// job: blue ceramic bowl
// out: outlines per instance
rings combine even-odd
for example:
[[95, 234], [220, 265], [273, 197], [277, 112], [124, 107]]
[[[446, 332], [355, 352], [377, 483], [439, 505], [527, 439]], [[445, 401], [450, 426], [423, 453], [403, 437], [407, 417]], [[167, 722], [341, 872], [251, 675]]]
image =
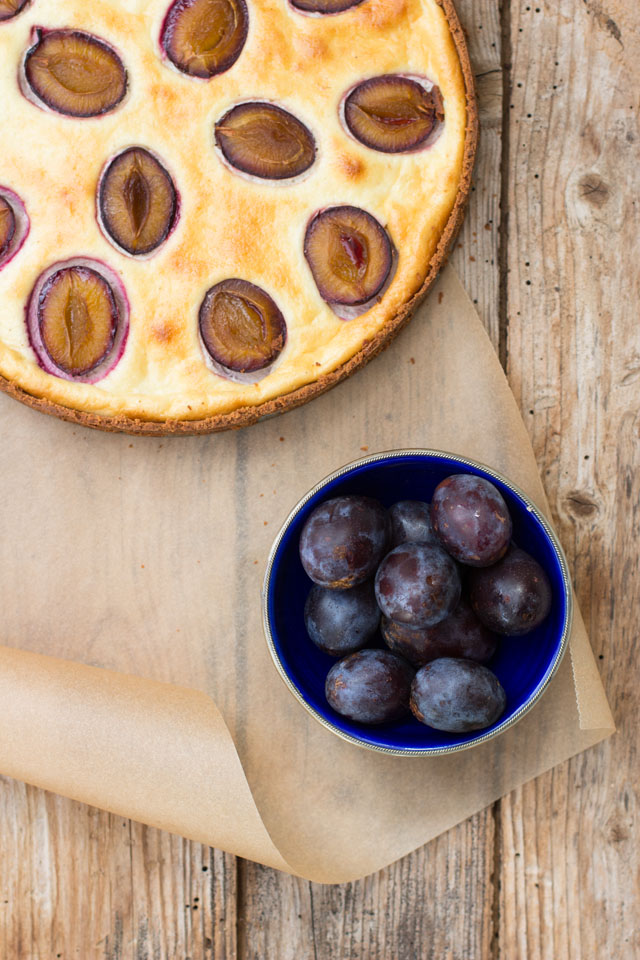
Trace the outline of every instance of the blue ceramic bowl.
[[[263, 615], [266, 638], [277, 669], [294, 696], [322, 724], [347, 741], [367, 748], [398, 755], [433, 755], [459, 751], [492, 738], [517, 722], [539, 699], [559, 665], [568, 643], [572, 614], [572, 595], [566, 560], [555, 535], [543, 515], [520, 489], [492, 469], [465, 458], [433, 450], [403, 450], [369, 456], [341, 468], [319, 483], [296, 505], [276, 538], [269, 559], [263, 590]], [[355, 493], [377, 498], [387, 507], [403, 498], [430, 501], [436, 485], [448, 475], [463, 472], [487, 478], [498, 487], [512, 513], [514, 541], [538, 560], [550, 578], [553, 596], [551, 612], [540, 628], [521, 638], [503, 638], [489, 667], [496, 673], [506, 691], [507, 709], [498, 722], [489, 728], [468, 734], [452, 734], [429, 728], [412, 717], [379, 727], [362, 725], [338, 714], [329, 706], [324, 693], [325, 677], [335, 660], [319, 650], [308, 637], [304, 625], [304, 604], [312, 585], [300, 562], [298, 548], [301, 531], [309, 514], [322, 500]]]

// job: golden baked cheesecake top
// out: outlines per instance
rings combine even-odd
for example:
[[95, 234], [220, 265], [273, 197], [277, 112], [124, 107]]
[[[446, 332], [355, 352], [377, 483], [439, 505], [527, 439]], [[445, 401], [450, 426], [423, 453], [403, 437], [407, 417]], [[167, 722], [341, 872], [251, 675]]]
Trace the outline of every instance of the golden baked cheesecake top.
[[260, 405], [327, 377], [375, 339], [421, 288], [459, 194], [464, 163], [467, 104], [462, 70], [445, 11], [436, 0], [97, 0], [0, 0], [0, 93], [2, 136], [0, 155], [0, 375], [28, 395], [91, 414], [156, 421], [205, 419]]

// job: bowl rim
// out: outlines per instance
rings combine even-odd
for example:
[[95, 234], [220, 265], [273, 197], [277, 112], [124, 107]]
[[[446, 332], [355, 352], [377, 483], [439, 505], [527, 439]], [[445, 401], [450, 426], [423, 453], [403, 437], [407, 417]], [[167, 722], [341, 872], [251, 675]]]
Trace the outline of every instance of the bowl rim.
[[[288, 515], [277, 534], [270, 550], [262, 587], [262, 618], [265, 637], [273, 662], [282, 680], [297, 700], [316, 721], [341, 739], [357, 746], [374, 752], [397, 756], [441, 756], [460, 752], [485, 743], [514, 726], [539, 701], [562, 662], [568, 646], [573, 620], [573, 591], [567, 561], [562, 547], [549, 521], [528, 495], [518, 486], [498, 471], [477, 460], [434, 448], [404, 448], [379, 452], [350, 462], [330, 473], [312, 487], [296, 504]], [[548, 538], [559, 562], [565, 598], [565, 616], [557, 650], [540, 681], [526, 702], [512, 715], [493, 729], [466, 742], [449, 746], [400, 748], [370, 743], [340, 729], [323, 716], [307, 702], [289, 676], [277, 650], [269, 617], [269, 597], [275, 559], [281, 543], [290, 525], [309, 500], [329, 484], [359, 467], [372, 465], [388, 459], [416, 457], [444, 458], [465, 466], [471, 466], [498, 480], [525, 503], [527, 510], [535, 516]]]

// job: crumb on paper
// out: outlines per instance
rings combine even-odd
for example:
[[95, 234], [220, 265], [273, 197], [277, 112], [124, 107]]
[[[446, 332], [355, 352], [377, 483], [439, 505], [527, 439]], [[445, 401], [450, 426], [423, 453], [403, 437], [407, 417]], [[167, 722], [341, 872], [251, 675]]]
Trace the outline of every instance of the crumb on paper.
[[282, 436], [279, 437], [280, 442], [284, 442], [285, 438]]
[[444, 292], [442, 291], [441, 290], [438, 294], [438, 302], [440, 305], [443, 301], [444, 297]]
[[366, 452], [368, 452], [369, 448], [369, 446], [368, 445], [364, 445], [360, 447], [361, 451]]

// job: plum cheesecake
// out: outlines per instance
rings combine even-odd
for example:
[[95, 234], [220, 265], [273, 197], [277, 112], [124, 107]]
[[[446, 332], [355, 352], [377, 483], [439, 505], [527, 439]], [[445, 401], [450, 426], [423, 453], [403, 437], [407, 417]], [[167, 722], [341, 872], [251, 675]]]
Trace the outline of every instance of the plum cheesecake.
[[468, 55], [451, 0], [91, 0], [0, 0], [0, 101], [3, 105], [0, 159], [0, 388], [44, 411], [91, 426], [145, 433], [202, 432], [242, 425], [301, 403], [347, 376], [382, 348], [405, 321], [436, 275], [460, 223], [474, 156], [477, 121]]

